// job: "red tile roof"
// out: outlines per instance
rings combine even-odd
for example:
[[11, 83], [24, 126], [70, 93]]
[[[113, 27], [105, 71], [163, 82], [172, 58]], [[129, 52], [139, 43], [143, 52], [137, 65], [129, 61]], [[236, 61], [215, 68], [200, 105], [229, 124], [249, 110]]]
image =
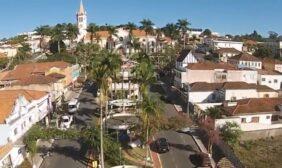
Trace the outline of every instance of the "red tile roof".
[[234, 56], [228, 59], [230, 60], [234, 60], [247, 61], [258, 61], [256, 62], [260, 61], [260, 62], [262, 61], [258, 58], [250, 54], [246, 53], [241, 53], [241, 54]]
[[237, 50], [234, 48], [221, 48], [214, 51], [214, 52], [219, 54], [228, 53], [240, 54], [241, 52]]
[[282, 105], [282, 98], [251, 98], [253, 99], [248, 99], [240, 100], [238, 101], [236, 106], [227, 107], [223, 107], [223, 110], [229, 114], [231, 115], [250, 114], [262, 113], [271, 112], [275, 112], [279, 111], [278, 106], [281, 105]]
[[187, 69], [194, 70], [213, 70], [218, 69], [231, 70], [235, 70], [237, 69], [236, 66], [233, 65], [228, 63], [222, 63], [224, 62], [217, 63], [206, 61], [204, 62], [194, 63], [188, 64]]
[[37, 100], [47, 95], [48, 93], [46, 92], [30, 90], [0, 90], [0, 123], [4, 123], [5, 119], [10, 115], [13, 110], [16, 99], [20, 96], [24, 96], [28, 101], [35, 100]]
[[143, 30], [138, 29], [136, 30], [132, 30], [132, 35], [135, 37], [145, 37], [146, 36], [146, 32]]

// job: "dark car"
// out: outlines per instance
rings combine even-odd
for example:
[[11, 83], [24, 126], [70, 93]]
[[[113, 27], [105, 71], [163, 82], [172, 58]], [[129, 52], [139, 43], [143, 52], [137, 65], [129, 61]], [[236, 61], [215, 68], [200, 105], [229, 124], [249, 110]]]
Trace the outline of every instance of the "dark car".
[[159, 98], [166, 103], [171, 103], [172, 102], [168, 96], [165, 96], [163, 95]]
[[169, 151], [169, 143], [168, 143], [166, 138], [160, 138], [155, 141], [156, 148], [159, 153], [164, 153]]

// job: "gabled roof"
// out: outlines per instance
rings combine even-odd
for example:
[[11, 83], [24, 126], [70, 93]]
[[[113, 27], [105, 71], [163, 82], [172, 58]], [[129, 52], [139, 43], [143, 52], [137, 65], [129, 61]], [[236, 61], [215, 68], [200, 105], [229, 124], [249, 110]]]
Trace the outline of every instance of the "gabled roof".
[[260, 70], [262, 69], [258, 70], [258, 74], [263, 75], [282, 75], [282, 73], [279, 72], [274, 70]]
[[232, 70], [236, 70], [237, 68], [233, 65], [228, 63], [224, 63], [222, 62], [218, 63], [207, 61], [203, 62], [195, 63], [188, 64], [187, 69], [194, 70], [213, 70], [217, 69]]
[[14, 107], [15, 102], [18, 98], [20, 96], [24, 96], [28, 101], [37, 100], [47, 95], [48, 94], [47, 92], [30, 90], [0, 90], [0, 123], [3, 123], [7, 117], [11, 114]]
[[[13, 84], [14, 85], [20, 85], [22, 86], [34, 84], [49, 84], [54, 83], [63, 78], [61, 77], [63, 76], [59, 76], [50, 74], [50, 75], [45, 76], [43, 75], [31, 75], [25, 78], [20, 79], [20, 80]], [[65, 77], [64, 74], [63, 77]]]
[[282, 98], [253, 98], [249, 99], [245, 99], [241, 100], [238, 101], [236, 106], [227, 107], [223, 107], [223, 110], [229, 114], [231, 115], [250, 114], [264, 113], [271, 112], [275, 112], [279, 111], [278, 106], [282, 104]]
[[257, 87], [258, 86], [254, 84], [250, 84], [243, 82], [225, 82], [223, 85], [222, 89], [229, 90], [239, 90], [243, 89], [241, 90], [248, 89], [256, 89]]
[[262, 61], [258, 58], [250, 54], [246, 53], [241, 53], [241, 54], [231, 57], [230, 60], [234, 60], [247, 61], [255, 61], [260, 62]]
[[200, 92], [209, 91], [213, 91], [221, 89], [223, 84], [221, 83], [213, 83], [201, 82], [198, 82], [190, 84], [190, 91], [193, 92]]
[[238, 50], [234, 48], [221, 48], [214, 51], [214, 52], [218, 54], [229, 53], [235, 54], [239, 54], [242, 53]]
[[183, 50], [182, 50], [177, 58], [178, 63], [179, 62], [182, 62], [187, 56], [191, 51], [190, 49], [185, 49]]

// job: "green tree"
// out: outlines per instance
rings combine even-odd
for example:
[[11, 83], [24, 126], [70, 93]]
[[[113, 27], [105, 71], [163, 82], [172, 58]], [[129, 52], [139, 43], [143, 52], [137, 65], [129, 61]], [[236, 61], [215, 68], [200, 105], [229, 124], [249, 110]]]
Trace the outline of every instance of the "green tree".
[[[177, 25], [172, 23], [168, 23], [163, 29], [164, 34], [168, 37], [169, 37], [173, 40], [175, 40], [179, 38], [179, 31]], [[172, 47], [172, 42], [171, 45]]]
[[90, 23], [87, 29], [87, 30], [90, 34], [91, 45], [92, 43], [93, 45], [93, 39], [96, 35], [97, 31], [99, 30], [99, 26], [95, 25], [97, 24], [91, 23]]
[[57, 44], [57, 48], [59, 53], [61, 53], [61, 42], [66, 39], [66, 36], [64, 30], [65, 32], [65, 26], [66, 28], [65, 24], [57, 24], [56, 26], [52, 28], [52, 33], [51, 33], [52, 35], [51, 36], [52, 40], [56, 42]]
[[110, 51], [112, 51], [113, 50], [115, 46], [115, 42], [113, 36], [117, 36], [117, 31], [115, 27], [113, 26], [109, 26], [108, 29], [109, 36], [107, 40], [107, 45], [109, 46], [107, 46]]
[[69, 23], [66, 25], [65, 32], [66, 30], [66, 37], [69, 41], [70, 49], [72, 52], [72, 56], [74, 51], [73, 47], [74, 47], [73, 45], [74, 41], [77, 37], [79, 32], [77, 26], [73, 24]]
[[183, 40], [184, 44], [184, 48], [187, 48], [185, 47], [186, 43], [186, 38], [188, 27], [190, 24], [187, 19], [179, 19], [176, 25], [177, 25], [177, 26], [179, 30], [182, 34], [182, 38], [185, 40]]
[[271, 49], [267, 47], [262, 45], [258, 45], [253, 55], [257, 57], [263, 58], [268, 57], [273, 57], [274, 55]]
[[242, 133], [240, 126], [235, 122], [226, 122], [226, 124], [220, 129], [221, 133], [221, 136], [225, 142], [226, 142], [230, 145], [233, 146], [238, 142], [240, 137]]
[[212, 33], [210, 29], [205, 29], [202, 34], [205, 36], [210, 37], [211, 37]]
[[212, 107], [208, 108], [205, 112], [205, 116], [206, 115], [212, 118], [213, 119], [217, 119], [221, 118], [221, 112], [219, 108], [217, 107]]
[[132, 35], [133, 30], [137, 29], [137, 27], [133, 22], [129, 22], [125, 25], [126, 29], [130, 32], [129, 33], [128, 39], [129, 37], [128, 42], [128, 44], [130, 48], [129, 49], [129, 54], [131, 55], [133, 43], [134, 38], [133, 40], [133, 33]]
[[48, 25], [42, 25], [44, 26], [40, 26], [35, 29], [37, 35], [40, 35], [40, 43], [39, 45], [42, 51], [45, 52], [43, 44], [44, 39], [46, 36], [50, 36], [51, 34], [51, 27]]
[[269, 38], [272, 39], [276, 40], [278, 37], [278, 33], [277, 33], [273, 31], [269, 31], [268, 34], [269, 34]]
[[153, 34], [154, 32], [154, 28], [153, 30], [154, 23], [149, 19], [143, 19], [141, 22], [140, 20], [141, 26], [140, 28], [146, 32], [146, 47], [145, 52], [148, 53], [149, 49], [148, 35]]

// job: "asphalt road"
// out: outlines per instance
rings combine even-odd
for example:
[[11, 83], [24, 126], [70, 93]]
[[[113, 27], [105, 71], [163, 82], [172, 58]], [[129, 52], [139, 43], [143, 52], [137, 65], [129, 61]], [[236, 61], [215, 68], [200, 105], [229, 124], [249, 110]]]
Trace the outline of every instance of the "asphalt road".
[[52, 152], [51, 156], [45, 158], [41, 166], [41, 168], [86, 168], [87, 164], [87, 160], [82, 154], [80, 146], [78, 142], [73, 140], [56, 140], [53, 145], [54, 148]]
[[[162, 165], [162, 168], [193, 168], [198, 166], [200, 161], [193, 159], [195, 155], [199, 150], [196, 144], [192, 138], [189, 134], [174, 132], [176, 131], [163, 131], [161, 132], [160, 132], [154, 137], [155, 139], [163, 137], [167, 139], [169, 143], [170, 147], [170, 151], [166, 153], [160, 154], [158, 154]], [[151, 150], [155, 150], [153, 146], [152, 146]]]

